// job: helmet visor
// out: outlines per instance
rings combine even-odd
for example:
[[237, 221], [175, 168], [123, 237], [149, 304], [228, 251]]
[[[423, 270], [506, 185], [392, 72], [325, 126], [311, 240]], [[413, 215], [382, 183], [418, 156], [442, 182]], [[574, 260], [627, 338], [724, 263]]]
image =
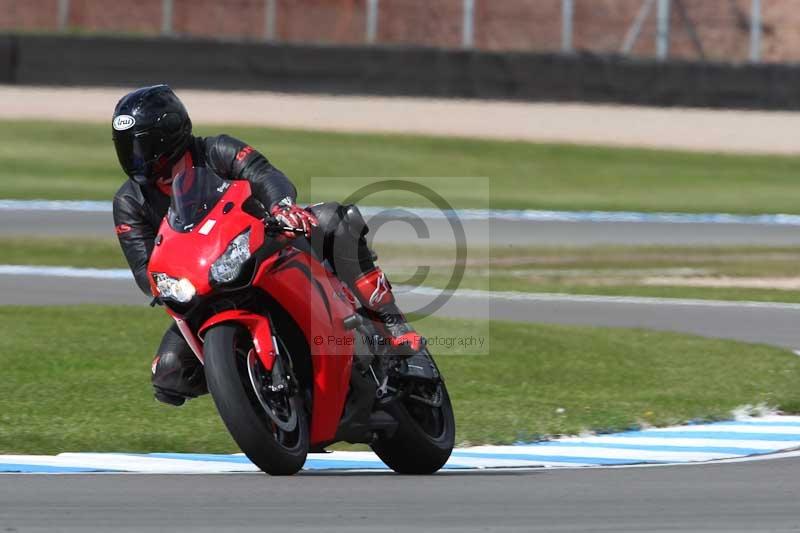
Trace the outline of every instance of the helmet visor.
[[160, 157], [159, 151], [160, 137], [157, 131], [148, 131], [135, 133], [131, 131], [114, 132], [114, 140], [116, 151], [120, 165], [129, 177], [138, 183], [142, 184], [153, 181], [158, 178], [154, 174], [154, 164]]

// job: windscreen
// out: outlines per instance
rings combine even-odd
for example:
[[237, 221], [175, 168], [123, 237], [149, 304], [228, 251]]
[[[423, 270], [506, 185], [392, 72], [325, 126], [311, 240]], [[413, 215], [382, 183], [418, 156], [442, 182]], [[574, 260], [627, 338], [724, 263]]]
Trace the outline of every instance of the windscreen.
[[206, 216], [214, 207], [223, 195], [229, 184], [207, 168], [193, 167], [177, 175], [172, 184], [173, 193], [168, 216], [169, 225], [174, 230], [180, 232], [188, 232]]

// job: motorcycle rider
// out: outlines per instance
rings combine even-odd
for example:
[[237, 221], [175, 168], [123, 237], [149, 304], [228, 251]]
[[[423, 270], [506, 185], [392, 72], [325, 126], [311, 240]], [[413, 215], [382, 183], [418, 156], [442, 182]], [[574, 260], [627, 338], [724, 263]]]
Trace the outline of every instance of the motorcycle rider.
[[[248, 180], [254, 195], [272, 215], [287, 226], [303, 230], [316, 253], [330, 264], [340, 279], [347, 284], [397, 354], [406, 355], [420, 350], [423, 340], [409, 325], [397, 306], [387, 277], [375, 263], [375, 257], [366, 242], [367, 227], [356, 206], [333, 203], [318, 204], [305, 209], [296, 204], [296, 189], [289, 179], [260, 153], [246, 143], [229, 136], [197, 137], [192, 135], [192, 124], [184, 105], [166, 84], [138, 89], [124, 96], [115, 107], [112, 122], [112, 136], [119, 162], [129, 179], [120, 187], [113, 200], [114, 225], [121, 247], [138, 285], [145, 294], [151, 295], [147, 267], [159, 226], [169, 207], [173, 179], [188, 167], [207, 167], [225, 180]], [[187, 400], [207, 392], [203, 368], [176, 326], [172, 325], [165, 334], [152, 364], [152, 380], [157, 400], [180, 406]]]

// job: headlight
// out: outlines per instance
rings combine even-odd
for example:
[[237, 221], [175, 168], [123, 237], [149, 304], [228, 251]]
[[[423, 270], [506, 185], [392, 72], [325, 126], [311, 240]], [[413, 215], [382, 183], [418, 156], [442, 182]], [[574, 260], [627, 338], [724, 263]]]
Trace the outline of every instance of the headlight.
[[240, 275], [242, 266], [251, 256], [249, 245], [250, 228], [245, 231], [245, 232], [234, 238], [228, 246], [226, 250], [212, 265], [210, 271], [211, 278], [218, 283], [227, 283], [232, 281]]
[[192, 283], [186, 278], [178, 279], [174, 278], [162, 273], [154, 273], [153, 277], [156, 284], [159, 295], [163, 298], [173, 299], [181, 303], [187, 303], [195, 296], [196, 290]]

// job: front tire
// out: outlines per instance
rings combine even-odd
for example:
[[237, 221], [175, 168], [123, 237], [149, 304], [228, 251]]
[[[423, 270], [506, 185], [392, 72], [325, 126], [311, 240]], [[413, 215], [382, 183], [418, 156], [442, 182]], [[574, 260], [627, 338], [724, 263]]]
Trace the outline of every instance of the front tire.
[[[206, 333], [204, 345], [205, 369], [208, 387], [220, 415], [228, 430], [240, 448], [251, 461], [263, 471], [271, 475], [290, 475], [299, 471], [305, 462], [309, 447], [309, 435], [307, 414], [299, 391], [286, 399], [285, 410], [292, 411], [290, 432], [283, 429], [267, 415], [263, 395], [257, 393], [252, 377], [253, 369], [252, 339], [246, 329], [230, 323], [225, 323], [213, 327]], [[284, 357], [288, 360], [288, 354], [278, 354]]]
[[452, 406], [445, 384], [441, 382], [442, 401], [439, 407], [426, 406], [410, 400], [390, 404], [386, 409], [400, 424], [391, 438], [382, 437], [370, 446], [384, 463], [397, 473], [422, 475], [435, 473], [445, 465], [453, 450], [455, 437], [455, 424]]

